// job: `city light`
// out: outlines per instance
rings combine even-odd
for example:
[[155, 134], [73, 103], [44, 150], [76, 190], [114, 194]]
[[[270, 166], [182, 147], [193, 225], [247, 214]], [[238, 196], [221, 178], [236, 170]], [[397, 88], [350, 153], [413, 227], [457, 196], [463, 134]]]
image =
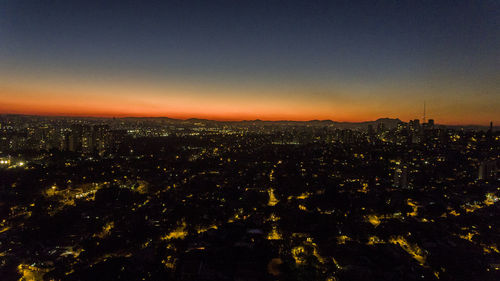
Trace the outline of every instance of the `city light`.
[[0, 281], [164, 281], [397, 281], [500, 281], [500, 105], [499, 86], [500, 1], [275, 1], [27, 1], [5, 0], [0, 1]]

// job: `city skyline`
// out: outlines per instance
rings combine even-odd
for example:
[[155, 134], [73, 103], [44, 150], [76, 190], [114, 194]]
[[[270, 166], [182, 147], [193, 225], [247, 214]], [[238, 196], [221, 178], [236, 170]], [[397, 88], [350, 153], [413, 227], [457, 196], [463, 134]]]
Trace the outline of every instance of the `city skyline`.
[[5, 0], [0, 2], [0, 279], [24, 281], [257, 281], [345, 281], [400, 280], [415, 281], [500, 280], [500, 0], [193, 0]]
[[175, 280], [184, 281], [257, 280], [358, 281], [379, 280], [498, 280], [500, 275], [499, 224], [497, 218], [500, 211], [500, 130], [496, 129], [437, 126], [433, 119], [413, 120], [407, 123], [392, 119], [353, 124], [325, 122], [221, 122], [159, 118], [71, 118], [7, 115], [0, 115], [0, 197], [0, 242], [0, 275], [6, 280], [54, 281], [95, 280]]
[[141, 4], [130, 2], [97, 3], [77, 1], [71, 3], [34, 1], [23, 2], [6, 1], [1, 4], [0, 36], [3, 42], [0, 47], [0, 113], [112, 117], [137, 116], [162, 116], [181, 119], [198, 118], [221, 120], [330, 120], [356, 122], [386, 117], [408, 120], [421, 118], [423, 101], [427, 102], [428, 115], [443, 124], [456, 125], [500, 123], [498, 91], [498, 59], [499, 31], [496, 27], [498, 5], [492, 1], [476, 2], [472, 1], [431, 3], [411, 2], [400, 3], [367, 1], [333, 2], [316, 1], [308, 3], [297, 1], [241, 2], [237, 4], [223, 1], [215, 3], [179, 2]]
[[371, 125], [386, 121], [391, 122], [395, 122], [403, 124], [408, 124], [414, 121], [422, 122], [422, 124], [430, 122], [438, 126], [447, 127], [464, 128], [468, 128], [476, 130], [486, 130], [490, 128], [496, 130], [500, 127], [492, 121], [484, 124], [476, 124], [472, 123], [460, 124], [447, 124], [439, 122], [436, 122], [432, 116], [427, 116], [424, 121], [423, 116], [421, 116], [406, 120], [396, 117], [384, 117], [355, 121], [346, 121], [327, 119], [302, 119], [304, 120], [291, 119], [218, 119], [191, 117], [151, 116], [135, 115], [100, 115], [56, 114], [34, 114], [12, 113], [0, 113], [0, 117], [21, 117], [52, 118], [79, 119], [83, 120], [87, 119], [91, 120], [132, 119], [143, 120], [152, 120], [156, 119], [160, 120], [164, 119], [183, 122], [184, 121], [201, 121], [221, 123], [249, 123], [260, 122], [273, 124], [276, 123], [294, 124], [292, 123], [302, 124], [313, 123], [317, 124], [326, 122], [332, 125], [345, 125], [360, 126]]

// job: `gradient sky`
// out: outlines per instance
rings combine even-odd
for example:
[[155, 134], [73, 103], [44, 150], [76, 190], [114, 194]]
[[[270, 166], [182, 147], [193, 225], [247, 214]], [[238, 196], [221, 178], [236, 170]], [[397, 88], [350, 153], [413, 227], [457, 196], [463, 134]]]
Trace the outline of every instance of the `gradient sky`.
[[4, 0], [0, 2], [0, 113], [111, 116], [166, 116], [180, 118], [198, 117], [225, 120], [254, 119], [291, 119], [295, 120], [328, 119], [343, 121], [372, 120], [381, 117], [398, 117], [404, 120], [422, 118], [423, 102], [427, 103], [428, 116], [443, 124], [477, 124], [500, 123], [500, 2], [495, 0], [473, 1], [403, 1], [254, 1], [98, 1], [36, 0], [32, 1]]

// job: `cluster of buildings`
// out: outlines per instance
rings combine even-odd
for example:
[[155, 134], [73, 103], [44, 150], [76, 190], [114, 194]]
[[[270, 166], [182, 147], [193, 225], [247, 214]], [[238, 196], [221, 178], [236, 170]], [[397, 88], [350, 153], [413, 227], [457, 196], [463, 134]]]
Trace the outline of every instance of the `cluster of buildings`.
[[4, 153], [9, 152], [32, 150], [36, 151], [45, 150], [52, 150], [69, 151], [90, 154], [94, 153], [103, 154], [109, 147], [111, 143], [111, 137], [109, 125], [70, 124], [59, 124], [55, 123], [44, 123], [25, 126], [20, 124], [4, 125], [0, 127], [0, 151]]
[[73, 124], [70, 131], [64, 134], [62, 146], [62, 150], [70, 151], [75, 152], [80, 152], [84, 154], [96, 154], [103, 155], [109, 148], [111, 144], [111, 138], [110, 129], [109, 125], [89, 125]]
[[[9, 239], [13, 243], [0, 245], [0, 276], [41, 280], [98, 280], [105, 271], [129, 280], [263, 280], [291, 280], [300, 275], [306, 280], [402, 280], [416, 277], [420, 280], [450, 280], [480, 276], [484, 281], [495, 276], [500, 259], [497, 240], [499, 225], [492, 219], [499, 207], [498, 173], [500, 152], [499, 132], [458, 130], [435, 125], [431, 120], [422, 124], [417, 119], [407, 123], [391, 120], [349, 128], [327, 123], [217, 123], [197, 120], [192, 122], [166, 120], [48, 119], [15, 118], [1, 121], [0, 186], [0, 209], [5, 218], [0, 224], [0, 240]], [[459, 264], [465, 258], [473, 270], [467, 270]]]

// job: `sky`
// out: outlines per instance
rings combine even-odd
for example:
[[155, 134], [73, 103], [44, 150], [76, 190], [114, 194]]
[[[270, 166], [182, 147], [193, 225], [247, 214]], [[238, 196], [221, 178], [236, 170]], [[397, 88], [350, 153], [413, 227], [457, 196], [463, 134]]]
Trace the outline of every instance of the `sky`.
[[0, 0], [0, 113], [90, 116], [165, 116], [175, 118], [204, 118], [220, 120], [298, 120], [329, 119], [339, 121], [363, 121], [386, 117], [399, 118], [406, 121], [423, 117], [423, 102], [427, 104], [427, 117], [441, 124], [500, 124], [500, 2], [495, 0], [473, 1], [403, 1], [312, 1], [243, 1], [128, 1]]

